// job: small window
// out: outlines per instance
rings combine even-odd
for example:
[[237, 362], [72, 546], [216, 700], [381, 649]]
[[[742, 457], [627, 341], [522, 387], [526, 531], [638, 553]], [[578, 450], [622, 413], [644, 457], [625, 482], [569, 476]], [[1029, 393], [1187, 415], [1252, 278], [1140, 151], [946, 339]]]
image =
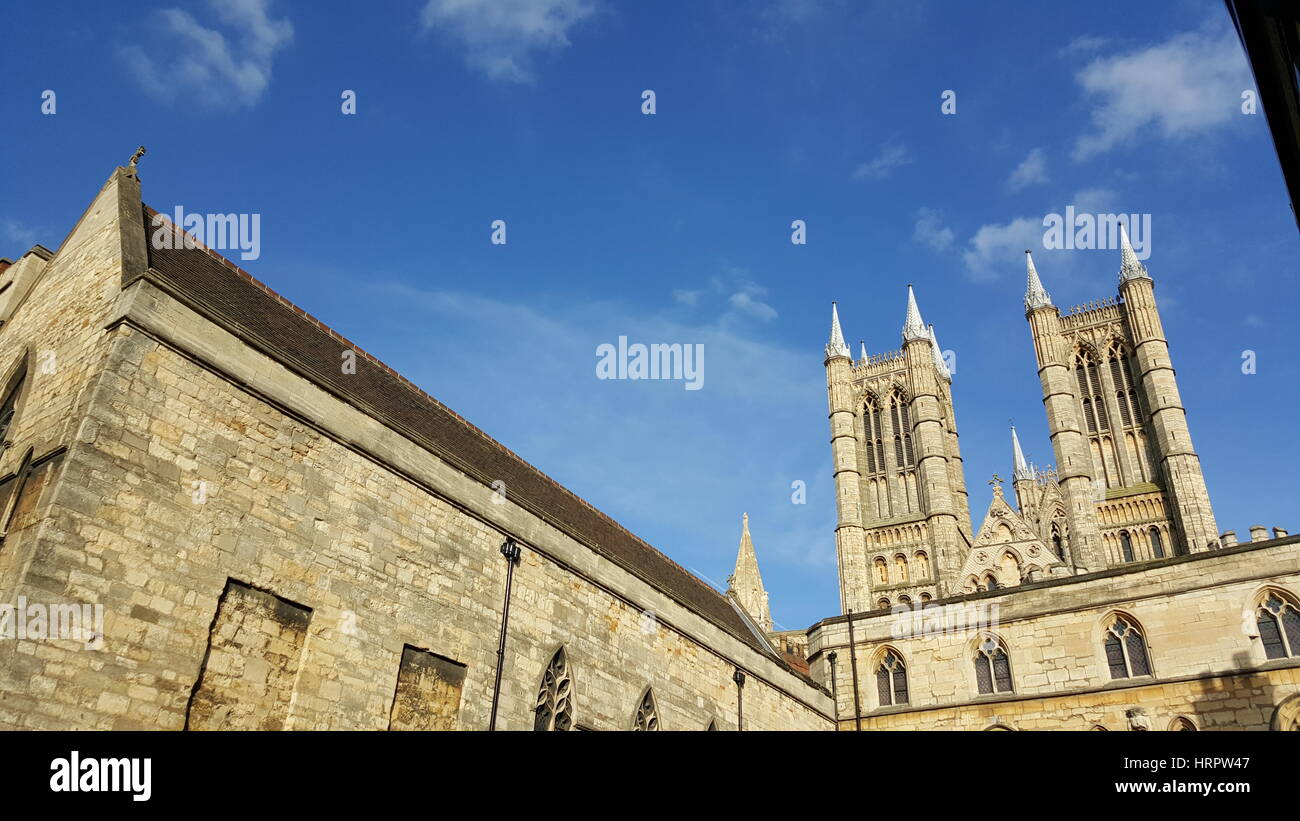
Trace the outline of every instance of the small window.
[[657, 715], [657, 707], [653, 693], [651, 689], [647, 689], [638, 706], [634, 716], [633, 731], [658, 731], [660, 727]]
[[1130, 534], [1126, 531], [1121, 531], [1120, 535], [1122, 552], [1122, 557], [1124, 562], [1132, 562], [1135, 558]]
[[876, 670], [877, 687], [880, 706], [908, 704], [908, 690], [905, 666], [900, 656], [892, 650], [887, 650]]
[[1288, 601], [1276, 592], [1270, 591], [1257, 610], [1257, 627], [1268, 659], [1276, 659], [1300, 656], [1300, 610], [1293, 601]]
[[1144, 639], [1140, 630], [1134, 623], [1122, 616], [1115, 616], [1107, 630], [1104, 646], [1107, 662], [1112, 680], [1151, 675]]
[[988, 637], [981, 643], [976, 652], [974, 660], [978, 693], [985, 694], [1012, 692], [1012, 684], [1009, 658], [1003, 646], [994, 638]]
[[1156, 558], [1163, 558], [1165, 555], [1161, 533], [1157, 527], [1151, 527], [1149, 532], [1150, 536], [1152, 555]]

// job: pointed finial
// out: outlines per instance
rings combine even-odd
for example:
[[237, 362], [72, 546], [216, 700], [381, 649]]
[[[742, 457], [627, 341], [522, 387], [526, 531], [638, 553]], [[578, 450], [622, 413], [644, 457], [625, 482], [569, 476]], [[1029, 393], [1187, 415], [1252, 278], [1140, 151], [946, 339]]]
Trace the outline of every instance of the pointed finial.
[[134, 168], [137, 166], [137, 162], [146, 152], [146, 148], [142, 145], [137, 148], [137, 149], [132, 156], [128, 164], [129, 168]]
[[837, 303], [832, 301], [832, 324], [829, 341], [825, 349], [825, 355], [827, 360], [838, 357], [851, 358], [849, 349], [844, 340], [837, 309]]
[[909, 283], [907, 310], [903, 332], [903, 338], [904, 342], [927, 339], [929, 335], [923, 322], [916, 301], [912, 285]]
[[1050, 297], [1044, 288], [1035, 267], [1030, 250], [1026, 250], [1027, 270], [1027, 288], [1024, 300], [1027, 311], [1042, 307], [1047, 307], [1052, 305]]
[[860, 359], [862, 363], [866, 362], [868, 358], [868, 354], [867, 350], [865, 346], [865, 341], [860, 340]]
[[941, 377], [947, 380], [951, 381], [952, 375], [944, 359], [942, 351], [937, 341], [933, 325], [931, 323], [928, 328], [934, 362], [936, 369]]
[[1138, 258], [1130, 242], [1125, 225], [1125, 220], [1118, 220], [1120, 233], [1121, 249], [1121, 266], [1119, 277], [1121, 282], [1139, 278], [1150, 278], [1148, 271]]
[[1011, 426], [1011, 432], [1013, 447], [1013, 455], [1014, 469], [1013, 476], [1015, 480], [1029, 479], [1033, 477], [1033, 473], [1025, 458], [1014, 426]]

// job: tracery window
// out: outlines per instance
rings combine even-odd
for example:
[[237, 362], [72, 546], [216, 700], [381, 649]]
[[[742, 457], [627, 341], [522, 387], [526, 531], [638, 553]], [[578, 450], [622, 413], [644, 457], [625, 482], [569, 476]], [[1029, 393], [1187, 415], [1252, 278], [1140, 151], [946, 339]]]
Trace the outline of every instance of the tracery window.
[[1111, 679], [1119, 679], [1150, 675], [1150, 667], [1144, 639], [1140, 629], [1131, 621], [1124, 616], [1116, 615], [1112, 619], [1106, 633], [1104, 648]]
[[874, 398], [868, 398], [864, 406], [863, 423], [866, 445], [867, 469], [869, 474], [883, 473], [886, 469], [883, 454], [883, 429], [879, 405]]
[[545, 671], [537, 697], [534, 731], [567, 731], [573, 727], [572, 681], [564, 648], [562, 647], [556, 651]]
[[1084, 419], [1089, 433], [1103, 432], [1109, 430], [1109, 423], [1106, 413], [1100, 379], [1095, 361], [1091, 353], [1080, 350], [1076, 356], [1075, 365], [1078, 393], [1082, 406]]
[[879, 702], [880, 706], [908, 704], [908, 689], [906, 671], [902, 658], [891, 649], [885, 653], [876, 669], [876, 674]]
[[996, 639], [990, 636], [985, 638], [977, 648], [974, 659], [977, 688], [980, 694], [1012, 692], [1012, 684], [1009, 658], [1003, 645]]
[[1294, 601], [1285, 598], [1277, 592], [1269, 591], [1257, 609], [1257, 627], [1268, 659], [1274, 659], [1300, 656], [1300, 610]]
[[656, 703], [651, 689], [647, 689], [640, 702], [634, 716], [633, 731], [656, 731], [660, 729]]
[[914, 455], [911, 436], [910, 412], [908, 404], [900, 392], [895, 392], [891, 398], [891, 415], [895, 434], [894, 438], [896, 463], [899, 468], [912, 467], [914, 463]]

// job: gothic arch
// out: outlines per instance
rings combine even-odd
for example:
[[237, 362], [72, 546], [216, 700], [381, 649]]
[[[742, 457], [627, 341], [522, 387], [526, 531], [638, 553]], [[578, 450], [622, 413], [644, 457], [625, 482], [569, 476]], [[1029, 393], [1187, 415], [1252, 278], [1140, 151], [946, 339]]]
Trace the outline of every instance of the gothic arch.
[[966, 669], [971, 692], [977, 696], [1015, 693], [1014, 676], [1008, 645], [999, 635], [990, 631], [981, 631], [966, 644], [967, 658], [964, 665]]
[[1131, 613], [1118, 609], [1111, 609], [1095, 622], [1096, 647], [1099, 669], [1106, 672], [1105, 680], [1124, 680], [1136, 678], [1155, 677], [1154, 665], [1146, 631], [1141, 622]]
[[552, 656], [543, 674], [536, 701], [534, 731], [568, 731], [574, 726], [574, 684], [565, 649], [562, 644]]
[[1169, 722], [1168, 731], [1196, 731], [1199, 729], [1191, 719], [1185, 716], [1177, 716]]
[[875, 688], [868, 687], [874, 705], [878, 708], [910, 704], [909, 665], [903, 653], [892, 645], [883, 645], [871, 654], [867, 668], [868, 674], [875, 682]]
[[1251, 597], [1249, 605], [1243, 613], [1243, 627], [1251, 628], [1250, 633], [1252, 652], [1266, 661], [1288, 658], [1300, 658], [1300, 598], [1286, 588], [1272, 584], [1259, 587]]
[[651, 686], [647, 686], [638, 700], [632, 719], [632, 731], [658, 731], [662, 729], [658, 708]]

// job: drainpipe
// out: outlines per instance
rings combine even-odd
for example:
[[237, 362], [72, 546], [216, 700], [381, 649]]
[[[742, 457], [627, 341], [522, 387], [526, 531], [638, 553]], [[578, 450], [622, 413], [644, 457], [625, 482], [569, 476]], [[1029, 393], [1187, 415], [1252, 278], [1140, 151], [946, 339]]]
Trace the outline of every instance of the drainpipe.
[[745, 674], [737, 667], [733, 674], [733, 680], [737, 686], [737, 727], [738, 731], [743, 731], [743, 689], [745, 681]]
[[499, 550], [507, 562], [507, 574], [502, 618], [497, 655], [497, 665], [490, 716], [489, 731], [495, 730], [501, 683], [510, 610], [511, 592], [514, 569], [521, 559], [522, 551], [513, 538], [507, 537]]
[[835, 730], [839, 731], [840, 727], [839, 722], [838, 695], [837, 686], [836, 667], [838, 657], [836, 651], [831, 651], [828, 655], [827, 659], [830, 666], [835, 724]]
[[858, 676], [853, 627], [853, 612], [851, 608], [847, 613], [851, 663], [851, 671], [853, 680], [855, 731], [861, 731], [861, 717]]

